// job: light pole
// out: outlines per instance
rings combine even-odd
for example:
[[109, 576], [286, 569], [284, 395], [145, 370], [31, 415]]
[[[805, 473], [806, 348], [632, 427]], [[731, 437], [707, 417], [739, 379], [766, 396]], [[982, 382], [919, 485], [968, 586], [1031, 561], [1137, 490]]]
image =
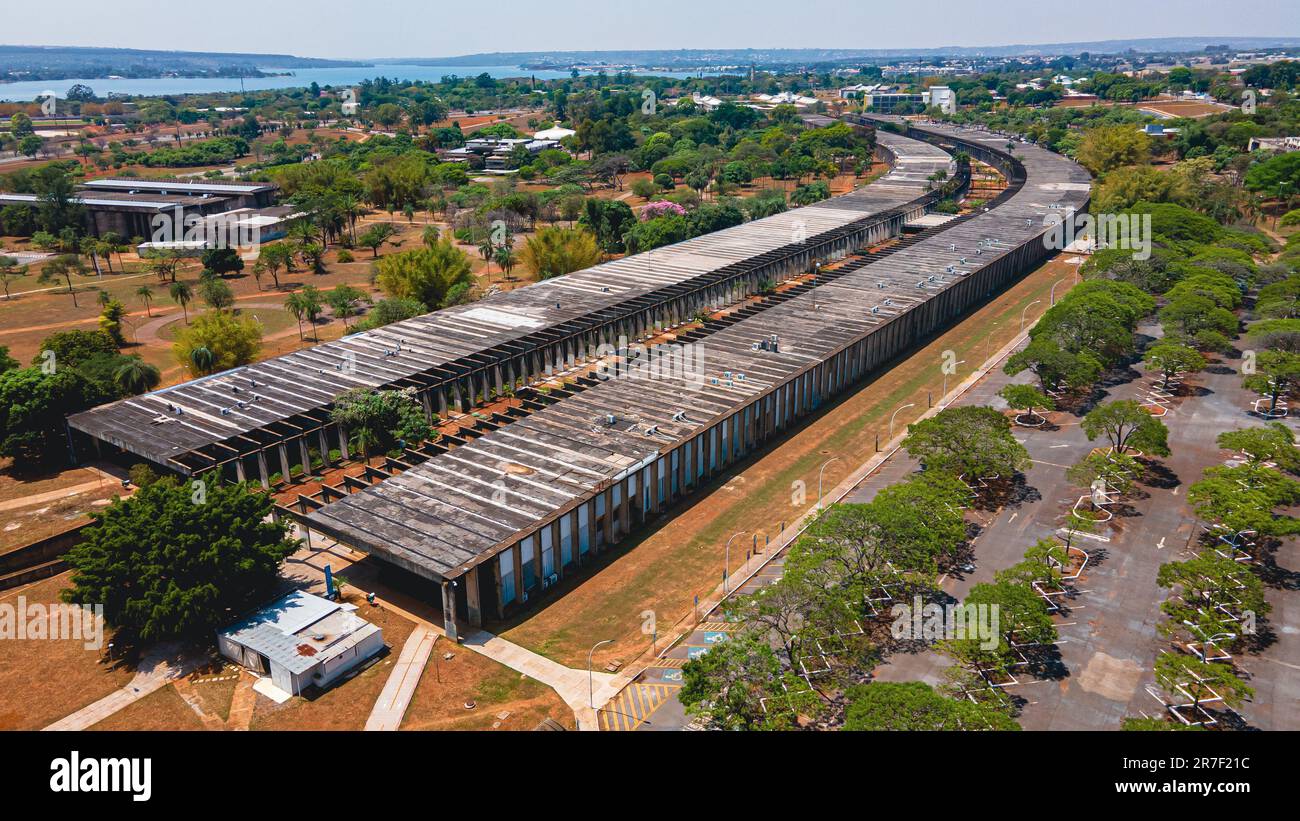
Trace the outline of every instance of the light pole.
[[[943, 373], [943, 388], [941, 396], [941, 401], [947, 394], [947, 379], [948, 375], [945, 370]], [[954, 363], [954, 368], [966, 363], [964, 359]]]
[[724, 575], [723, 579], [724, 595], [728, 592], [729, 572], [729, 553], [730, 545], [734, 539], [741, 535], [745, 535], [746, 531], [740, 531], [732, 535], [727, 541], [725, 546], [724, 561]]
[[1065, 280], [1061, 279], [1053, 283], [1050, 293], [1050, 302], [1049, 304], [1054, 306], [1055, 302], [1055, 287]]
[[1203, 628], [1198, 625], [1187, 620], [1183, 620], [1184, 624], [1196, 632], [1202, 639], [1202, 643], [1200, 656], [1203, 663], [1208, 663], [1208, 646], [1220, 638], [1233, 639], [1237, 637], [1235, 633], [1225, 632], [1221, 632], [1207, 637]]
[[1020, 323], [1020, 332], [1024, 333], [1024, 326], [1028, 309], [1034, 305], [1041, 303], [1041, 300], [1036, 300], [1026, 305], [1023, 311]]
[[987, 362], [989, 355], [991, 345], [991, 341], [993, 337], [992, 330], [999, 323], [993, 323], [990, 327], [989, 333], [986, 337], [986, 348], [984, 361]]
[[597, 642], [589, 652], [588, 662], [589, 684], [589, 705], [593, 710], [595, 709], [594, 700], [594, 688], [592, 668], [592, 660], [595, 650], [603, 645], [612, 643], [616, 640], [611, 639]]
[[825, 468], [834, 461], [839, 461], [839, 457], [831, 457], [819, 468], [818, 485], [818, 494], [817, 509], [820, 510], [822, 502], [822, 481]]
[[901, 411], [908, 408], [914, 407], [916, 403], [908, 403], [896, 409], [890, 417], [889, 434], [889, 440], [892, 441], [893, 437], [894, 426], [896, 415]]

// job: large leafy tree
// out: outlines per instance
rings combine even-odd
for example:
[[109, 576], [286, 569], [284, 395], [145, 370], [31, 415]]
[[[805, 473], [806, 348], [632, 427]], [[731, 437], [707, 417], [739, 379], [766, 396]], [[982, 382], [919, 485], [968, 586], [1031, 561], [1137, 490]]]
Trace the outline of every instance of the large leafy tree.
[[701, 717], [714, 728], [737, 730], [781, 730], [796, 729], [798, 716], [813, 713], [820, 707], [820, 700], [807, 684], [785, 667], [775, 651], [762, 637], [749, 632], [740, 632], [683, 665], [683, 685], [678, 695], [688, 714]]
[[1166, 341], [1151, 345], [1146, 351], [1144, 359], [1147, 366], [1162, 374], [1164, 386], [1168, 386], [1169, 379], [1180, 372], [1191, 373], [1199, 372], [1205, 367], [1206, 359], [1199, 351], [1189, 346], [1170, 341]]
[[946, 408], [932, 417], [910, 425], [902, 446], [928, 469], [938, 470], [972, 479], [979, 477], [998, 476], [1007, 477], [1030, 466], [1030, 458], [1026, 448], [1013, 437], [1009, 420], [993, 408], [981, 406]]
[[1013, 376], [1029, 368], [1037, 378], [1043, 391], [1081, 388], [1093, 383], [1101, 374], [1102, 364], [1091, 352], [1083, 351], [1077, 353], [1067, 350], [1054, 339], [1044, 336], [1032, 339], [1025, 347], [1008, 358], [1004, 371]]
[[1223, 432], [1218, 435], [1216, 442], [1221, 448], [1242, 452], [1247, 455], [1250, 465], [1260, 465], [1265, 462], [1272, 462], [1281, 468], [1290, 472], [1300, 472], [1300, 450], [1295, 447], [1295, 437], [1291, 429], [1281, 422], [1271, 422], [1262, 426]]
[[[228, 311], [217, 310], [201, 314], [189, 325], [178, 331], [173, 346], [173, 353], [176, 361], [198, 376], [219, 372], [252, 362], [260, 349], [262, 338], [261, 326], [253, 317], [237, 315]], [[194, 352], [201, 349], [210, 353], [195, 357]]]
[[1291, 395], [1300, 384], [1300, 355], [1279, 350], [1262, 351], [1256, 356], [1256, 371], [1243, 377], [1243, 386], [1247, 389], [1269, 398], [1269, 412], [1276, 410], [1279, 399]]
[[1166, 456], [1170, 453], [1167, 444], [1168, 430], [1164, 423], [1145, 411], [1136, 400], [1117, 400], [1097, 407], [1084, 416], [1081, 427], [1090, 441], [1103, 436], [1109, 441], [1115, 453], [1123, 454], [1132, 449], [1138, 449], [1149, 455]]
[[355, 446], [367, 457], [375, 451], [389, 449], [401, 441], [412, 446], [432, 437], [433, 432], [426, 419], [420, 403], [412, 389], [374, 391], [361, 387], [346, 392], [335, 399], [330, 418], [349, 433]]
[[52, 373], [47, 373], [40, 367], [13, 369], [0, 373], [0, 455], [12, 457], [20, 467], [34, 467], [60, 461], [66, 454], [64, 417], [117, 397], [108, 388], [71, 367], [56, 367]]
[[843, 729], [853, 731], [953, 731], [1020, 730], [1019, 724], [1004, 711], [988, 704], [956, 699], [943, 695], [924, 682], [876, 682], [851, 688], [846, 692], [847, 708]]
[[1300, 532], [1300, 519], [1274, 513], [1276, 508], [1287, 507], [1300, 502], [1300, 482], [1271, 469], [1258, 466], [1243, 465], [1236, 467], [1219, 466], [1205, 470], [1205, 478], [1191, 485], [1187, 495], [1198, 516], [1235, 532], [1254, 531], [1267, 536], [1284, 536]]
[[212, 485], [201, 489], [171, 481], [158, 481], [94, 514], [95, 524], [86, 529], [84, 539], [64, 557], [72, 569], [73, 588], [64, 595], [70, 603], [103, 604], [105, 620], [129, 640], [156, 641], [177, 638], [211, 642], [215, 632], [275, 589], [280, 564], [296, 547], [296, 540], [288, 538], [289, 523], [270, 521], [272, 501], [268, 495], [250, 492], [245, 485]]
[[563, 275], [590, 267], [600, 261], [600, 251], [595, 237], [590, 231], [579, 228], [566, 228], [553, 226], [540, 229], [534, 236], [528, 238], [521, 253], [521, 259], [526, 269], [542, 279]]
[[443, 307], [455, 289], [469, 286], [473, 281], [469, 257], [444, 237], [431, 247], [424, 247], [389, 255], [375, 262], [377, 284], [391, 297], [417, 300], [430, 307]]

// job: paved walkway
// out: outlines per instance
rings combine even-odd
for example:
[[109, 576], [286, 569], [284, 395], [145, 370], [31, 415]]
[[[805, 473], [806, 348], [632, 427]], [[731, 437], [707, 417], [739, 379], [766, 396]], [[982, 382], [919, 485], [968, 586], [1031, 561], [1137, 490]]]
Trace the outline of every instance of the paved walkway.
[[176, 659], [177, 649], [176, 645], [168, 645], [156, 649], [142, 660], [132, 681], [122, 688], [44, 728], [45, 731], [85, 730], [142, 698], [155, 692], [173, 681], [190, 673], [208, 659], [188, 656]]
[[368, 731], [395, 730], [399, 727], [438, 637], [437, 633], [424, 626], [417, 626], [407, 639], [384, 687], [372, 710], [364, 729]]
[[465, 634], [462, 645], [552, 687], [574, 711], [579, 730], [599, 730], [596, 714], [590, 704], [603, 705], [618, 693], [630, 680], [628, 676], [594, 672], [589, 675], [588, 671], [570, 668], [485, 631], [477, 630]]

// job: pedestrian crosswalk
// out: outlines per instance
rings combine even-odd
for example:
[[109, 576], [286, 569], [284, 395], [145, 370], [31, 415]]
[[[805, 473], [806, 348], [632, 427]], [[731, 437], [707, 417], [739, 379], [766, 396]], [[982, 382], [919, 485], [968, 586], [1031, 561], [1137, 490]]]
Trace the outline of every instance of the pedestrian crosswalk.
[[630, 685], [622, 690], [619, 695], [599, 710], [600, 730], [609, 731], [629, 731], [634, 730], [650, 718], [659, 707], [674, 696], [679, 687], [659, 684], [649, 684], [637, 682]]

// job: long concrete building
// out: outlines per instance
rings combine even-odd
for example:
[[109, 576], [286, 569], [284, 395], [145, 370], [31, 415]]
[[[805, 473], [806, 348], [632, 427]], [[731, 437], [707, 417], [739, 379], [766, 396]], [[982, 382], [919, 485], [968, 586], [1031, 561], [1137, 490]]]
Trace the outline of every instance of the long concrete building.
[[962, 220], [926, 239], [708, 336], [684, 360], [689, 366], [637, 364], [571, 397], [432, 458], [410, 470], [309, 512], [306, 525], [443, 585], [443, 613], [452, 636], [460, 619], [479, 625], [485, 615], [499, 619], [652, 516], [683, 497], [865, 377], [999, 291], [1053, 252], [1044, 243], [1045, 219], [1087, 209], [1090, 184], [1088, 173], [1067, 159], [1030, 145], [1008, 155], [1005, 137], [934, 127], [915, 132], [1003, 169], [1013, 185], [987, 212]]
[[75, 453], [119, 449], [185, 475], [218, 470], [232, 479], [267, 481], [270, 473], [287, 471], [310, 448], [327, 457], [332, 448], [347, 454], [347, 436], [328, 420], [330, 403], [347, 388], [415, 388], [431, 414], [466, 410], [490, 391], [523, 384], [591, 354], [599, 345], [683, 321], [704, 308], [728, 304], [823, 260], [900, 231], [904, 222], [921, 214], [938, 192], [926, 196], [927, 178], [936, 171], [953, 172], [950, 155], [921, 141], [882, 132], [878, 148], [894, 164], [891, 173], [871, 185], [844, 196], [570, 274], [232, 370], [93, 409], [68, 419]]
[[[620, 369], [579, 392], [454, 447], [436, 447], [425, 461], [388, 479], [298, 511], [303, 524], [441, 586], [447, 630], [505, 616], [629, 532], [821, 406], [1003, 288], [1053, 252], [1042, 243], [1046, 218], [1086, 210], [1090, 177], [1067, 159], [1028, 144], [1009, 154], [1004, 136], [928, 125], [904, 136], [879, 131], [880, 148], [895, 158], [892, 174], [852, 194], [451, 309], [80, 414], [68, 421], [84, 445], [113, 446], [187, 474], [219, 469], [231, 478], [267, 478], [268, 463], [278, 463], [287, 476], [291, 451], [338, 446], [346, 453], [346, 435], [328, 422], [328, 404], [351, 386], [417, 388], [430, 413], [468, 406], [491, 391], [586, 361], [604, 347], [679, 324], [702, 308], [720, 306], [901, 232], [933, 202], [965, 184], [966, 169], [951, 163], [958, 150], [1001, 169], [1010, 186], [985, 212], [952, 221], [897, 253], [852, 261], [800, 294], [698, 340], [667, 365], [651, 356], [631, 362], [620, 348]], [[934, 170], [950, 172], [945, 189], [932, 191]]]

